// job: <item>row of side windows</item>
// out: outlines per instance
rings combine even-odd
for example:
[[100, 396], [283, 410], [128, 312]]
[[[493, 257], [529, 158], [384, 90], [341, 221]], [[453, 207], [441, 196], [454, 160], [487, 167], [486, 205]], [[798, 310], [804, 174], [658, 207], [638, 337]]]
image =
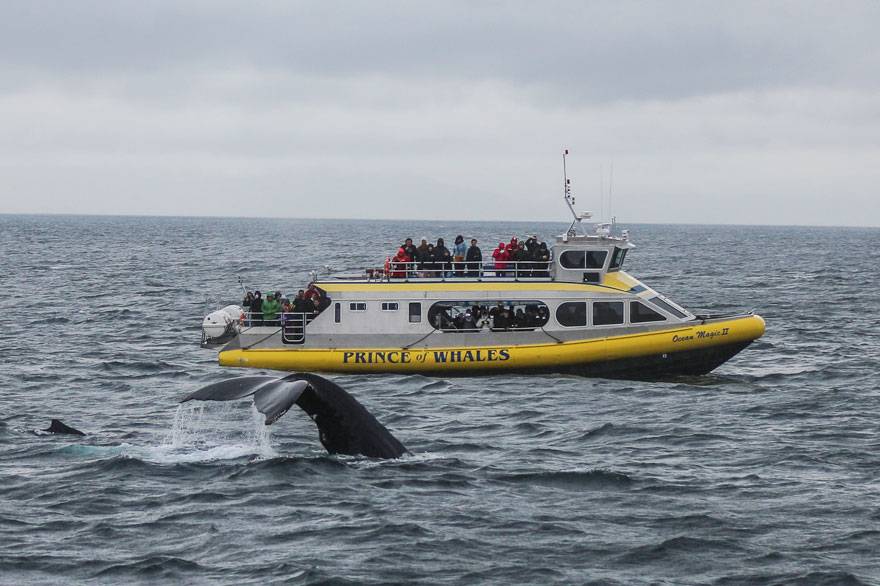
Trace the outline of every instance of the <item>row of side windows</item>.
[[[592, 303], [592, 325], [596, 326], [609, 325], [622, 325], [624, 321], [624, 301], [605, 302], [597, 301]], [[559, 324], [568, 327], [582, 327], [587, 325], [588, 318], [587, 313], [587, 302], [564, 302], [557, 308], [556, 317]], [[630, 323], [642, 323], [658, 321], [664, 321], [668, 318], [639, 301], [630, 301]]]
[[[592, 306], [592, 325], [596, 326], [611, 325], [622, 325], [624, 321], [624, 301], [593, 301]], [[566, 327], [581, 327], [586, 326], [588, 321], [587, 308], [587, 302], [565, 302], [559, 305], [556, 311], [556, 319], [559, 324]], [[629, 323], [643, 323], [665, 321], [667, 317], [640, 301], [630, 301]], [[420, 323], [422, 319], [421, 302], [409, 302], [408, 307], [408, 319], [410, 323]], [[654, 297], [648, 301], [680, 318], [685, 318], [686, 315], [659, 297]], [[349, 310], [353, 312], [365, 312], [367, 308], [367, 302], [349, 302]], [[400, 308], [398, 302], [381, 302], [382, 311], [396, 311]], [[334, 303], [334, 323], [341, 323], [341, 303]]]
[[[408, 306], [408, 317], [410, 323], [420, 323], [422, 318], [421, 303], [417, 302], [411, 302]], [[358, 313], [367, 311], [367, 302], [349, 302], [349, 311]], [[399, 311], [399, 302], [381, 302], [381, 307], [382, 311]], [[341, 304], [337, 302], [334, 306], [334, 323], [341, 323], [342, 313], [342, 308]]]

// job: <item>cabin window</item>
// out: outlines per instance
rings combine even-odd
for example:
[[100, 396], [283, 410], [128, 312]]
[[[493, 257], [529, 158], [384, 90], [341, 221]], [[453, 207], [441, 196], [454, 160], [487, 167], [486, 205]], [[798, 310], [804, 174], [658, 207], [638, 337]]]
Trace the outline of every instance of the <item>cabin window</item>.
[[382, 311], [396, 311], [400, 308], [398, 302], [382, 302], [381, 307]]
[[593, 325], [612, 325], [623, 324], [624, 320], [624, 302], [593, 302]]
[[614, 270], [619, 269], [622, 265], [627, 252], [627, 250], [619, 247], [615, 247], [614, 250], [609, 267], [609, 270]]
[[334, 304], [334, 319], [335, 323], [340, 323], [341, 321], [341, 304], [337, 302], [337, 303]]
[[357, 312], [362, 312], [366, 311], [367, 307], [366, 302], [351, 302], [349, 306], [350, 311]]
[[666, 317], [643, 303], [638, 301], [634, 301], [630, 303], [630, 323], [642, 323], [660, 321], [665, 321]]
[[649, 302], [658, 307], [681, 319], [687, 318], [687, 315], [660, 297], [659, 296], [648, 299], [648, 303]]
[[421, 303], [417, 302], [410, 302], [409, 305], [409, 323], [420, 323], [422, 318], [421, 307]]
[[545, 303], [535, 300], [475, 300], [471, 301], [444, 301], [433, 304], [428, 311], [428, 320], [434, 328], [446, 332], [514, 331], [530, 331], [544, 326], [549, 321], [549, 309]]
[[585, 252], [581, 250], [567, 250], [562, 253], [560, 257], [560, 264], [567, 269], [574, 269], [585, 268]]
[[586, 253], [586, 268], [591, 269], [601, 269], [604, 265], [608, 252], [604, 251], [591, 250]]
[[587, 311], [586, 302], [564, 302], [558, 307], [556, 313], [556, 318], [558, 323], [563, 326], [570, 327], [587, 326]]
[[604, 265], [608, 252], [603, 250], [566, 250], [560, 256], [560, 263], [563, 268], [570, 269], [601, 269]]

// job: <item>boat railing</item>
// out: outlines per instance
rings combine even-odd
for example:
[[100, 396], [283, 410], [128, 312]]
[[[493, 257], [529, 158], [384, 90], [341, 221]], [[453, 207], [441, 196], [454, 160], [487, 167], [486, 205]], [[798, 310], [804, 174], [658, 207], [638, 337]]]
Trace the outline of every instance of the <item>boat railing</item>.
[[450, 280], [508, 280], [547, 281], [551, 280], [549, 273], [551, 261], [497, 261], [493, 262], [473, 261], [438, 263], [410, 262], [399, 262], [389, 259], [383, 268], [367, 268], [366, 273], [368, 281], [404, 281], [430, 279], [443, 281]]
[[305, 327], [317, 316], [318, 312], [307, 312], [303, 313], [297, 312], [284, 312], [275, 314], [275, 317], [267, 320], [262, 312], [253, 312], [249, 311], [244, 313], [242, 327], [276, 327], [282, 329], [282, 334], [287, 335], [292, 339], [304, 334]]

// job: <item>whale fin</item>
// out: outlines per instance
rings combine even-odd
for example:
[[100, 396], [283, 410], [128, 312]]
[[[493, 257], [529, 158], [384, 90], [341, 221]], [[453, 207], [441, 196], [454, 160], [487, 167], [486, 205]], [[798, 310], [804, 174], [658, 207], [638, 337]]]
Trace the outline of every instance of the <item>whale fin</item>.
[[43, 431], [55, 434], [63, 434], [85, 436], [86, 434], [65, 424], [58, 419], [52, 419], [49, 428]]

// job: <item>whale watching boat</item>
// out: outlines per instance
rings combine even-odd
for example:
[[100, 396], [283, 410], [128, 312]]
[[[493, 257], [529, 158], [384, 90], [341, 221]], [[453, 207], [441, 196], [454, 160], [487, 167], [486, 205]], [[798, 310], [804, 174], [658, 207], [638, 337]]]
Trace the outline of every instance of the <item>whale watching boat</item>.
[[566, 150], [563, 155], [564, 199], [573, 217], [570, 227], [549, 246], [549, 260], [493, 262], [489, 260], [429, 267], [422, 263], [387, 259], [383, 268], [368, 269], [356, 277], [313, 277], [313, 291], [320, 291], [319, 311], [280, 313], [271, 320], [258, 320], [247, 310], [231, 305], [204, 318], [203, 344], [224, 343], [218, 354], [221, 366], [297, 371], [349, 373], [419, 373], [429, 375], [477, 375], [499, 373], [561, 373], [635, 379], [707, 374], [763, 335], [765, 320], [753, 313], [724, 314], [692, 313], [623, 270], [625, 258], [635, 248], [626, 229], [617, 234], [614, 221], [587, 226], [582, 222], [592, 217], [589, 212], [576, 213], [565, 166]]

